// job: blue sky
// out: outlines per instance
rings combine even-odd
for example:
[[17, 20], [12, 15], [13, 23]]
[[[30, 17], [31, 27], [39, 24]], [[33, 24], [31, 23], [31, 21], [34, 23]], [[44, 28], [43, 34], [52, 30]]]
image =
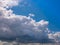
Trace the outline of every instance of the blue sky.
[[41, 20], [42, 19], [50, 21], [49, 22], [49, 26], [50, 30], [56, 31], [60, 31], [60, 0], [25, 0], [25, 1], [20, 3], [20, 5], [12, 8], [13, 9], [15, 14], [26, 15], [27, 17], [29, 13], [31, 13], [35, 14], [34, 20], [35, 19], [37, 21]]

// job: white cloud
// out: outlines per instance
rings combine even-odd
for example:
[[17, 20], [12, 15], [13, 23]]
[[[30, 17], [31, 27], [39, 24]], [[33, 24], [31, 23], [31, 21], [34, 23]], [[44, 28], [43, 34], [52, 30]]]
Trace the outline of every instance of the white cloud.
[[32, 18], [30, 17], [35, 15], [33, 14], [29, 14], [28, 18], [27, 16], [17, 15], [12, 13], [14, 12], [10, 9], [8, 11], [7, 8], [4, 7], [9, 7], [18, 5], [18, 2], [20, 1], [16, 0], [0, 0], [0, 37], [6, 38], [15, 37], [19, 36], [28, 35], [37, 39], [54, 39], [56, 43], [57, 42], [60, 42], [60, 34], [59, 36], [60, 32], [54, 33], [55, 34], [51, 33], [50, 32], [47, 26], [49, 22], [44, 20], [39, 20], [41, 21], [37, 22]]
[[29, 17], [34, 17], [35, 15], [31, 13], [30, 12]]
[[6, 7], [7, 8], [18, 5], [19, 1], [17, 0], [0, 0], [0, 7]]
[[55, 32], [57, 33], [51, 34], [53, 33], [49, 34], [48, 35], [50, 39], [54, 39], [56, 43], [57, 42], [60, 42], [60, 32]]
[[[9, 37], [16, 37], [16, 36], [21, 36], [21, 35], [29, 35], [29, 36], [34, 36], [35, 38], [43, 39], [43, 38], [49, 38], [47, 37], [47, 33], [46, 32], [47, 32], [46, 28], [47, 28], [47, 25], [48, 25], [48, 21], [41, 20], [41, 21], [37, 22], [30, 17], [28, 16], [28, 17], [27, 16], [17, 15], [16, 14], [13, 14], [13, 11], [12, 10], [8, 10], [6, 8], [0, 7], [0, 37], [4, 37], [5, 38], [6, 37], [6, 38], [9, 38]], [[42, 37], [43, 37], [43, 38]]]
[[[7, 12], [8, 13], [7, 16], [2, 15], [4, 16], [0, 16], [1, 17], [0, 20], [0, 31], [1, 33], [0, 34], [3, 36], [7, 36], [8, 33], [8, 36], [15, 36], [19, 35], [17, 36], [24, 35], [28, 35], [32, 36], [33, 35], [37, 38], [42, 38], [44, 35], [44, 39], [47, 35], [45, 31], [47, 31], [46, 28], [48, 27], [46, 27], [48, 23], [47, 21], [43, 21], [42, 25], [41, 22], [42, 20], [38, 22], [37, 22], [31, 18], [29, 17], [23, 16], [19, 15], [21, 16], [12, 14], [9, 16], [8, 17], [9, 13]], [[46, 22], [47, 22], [47, 23], [46, 24]], [[38, 36], [40, 37], [37, 37]]]

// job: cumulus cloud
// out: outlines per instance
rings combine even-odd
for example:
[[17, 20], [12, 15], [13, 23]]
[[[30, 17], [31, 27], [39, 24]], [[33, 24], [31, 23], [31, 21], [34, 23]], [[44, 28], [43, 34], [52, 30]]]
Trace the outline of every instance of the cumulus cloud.
[[[60, 42], [60, 34], [59, 36], [60, 32], [54, 33], [55, 34], [51, 33], [50, 32], [47, 26], [49, 22], [44, 20], [39, 20], [41, 21], [37, 22], [32, 18], [30, 17], [35, 15], [33, 14], [29, 14], [29, 16], [25, 16], [19, 15], [14, 14], [12, 10], [10, 8], [8, 11], [7, 6], [9, 8], [10, 7], [18, 5], [18, 2], [20, 1], [16, 0], [0, 0], [0, 39], [4, 38], [5, 39], [19, 38], [19, 39], [23, 40], [27, 41], [26, 40], [30, 39], [29, 41], [31, 41], [34, 39], [37, 41], [38, 39], [40, 42], [44, 39], [48, 40], [52, 39], [56, 42]], [[29, 38], [32, 38], [32, 40], [31, 39]], [[26, 39], [26, 38], [27, 38], [28, 39]], [[48, 41], [47, 40], [47, 42], [48, 42]]]
[[60, 32], [57, 32], [53, 34], [52, 33], [48, 34], [48, 35], [50, 39], [54, 39], [56, 43], [57, 42], [60, 42]]
[[17, 0], [0, 0], [0, 7], [6, 7], [6, 8], [18, 5], [19, 1]]
[[[17, 15], [13, 15], [15, 14], [10, 15], [8, 14], [7, 16], [3, 15], [4, 16], [0, 16], [0, 37], [5, 37], [3, 38], [7, 37], [5, 38], [14, 37], [15, 37], [27, 35], [30, 36], [34, 36], [34, 38], [41, 39], [48, 38], [47, 37], [47, 28], [46, 30], [48, 23], [49, 22], [42, 20], [38, 22], [37, 22], [31, 18], [29, 17], [23, 16], [19, 15], [21, 16]], [[8, 13], [8, 12], [7, 11], [7, 13]], [[42, 37], [43, 37], [44, 38], [42, 38]]]

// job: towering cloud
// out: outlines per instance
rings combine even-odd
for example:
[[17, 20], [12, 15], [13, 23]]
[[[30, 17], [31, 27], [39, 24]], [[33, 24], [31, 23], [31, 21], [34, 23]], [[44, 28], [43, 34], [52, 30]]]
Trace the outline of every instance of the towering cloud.
[[[10, 40], [10, 39], [15, 39], [15, 38], [18, 38], [24, 41], [25, 40], [26, 41], [27, 40], [27, 41], [32, 41], [34, 38], [36, 41], [39, 40], [41, 42], [41, 39], [43, 40], [43, 39], [50, 40], [50, 39], [53, 39], [53, 41], [55, 41], [55, 42], [60, 42], [59, 38], [60, 39], [60, 35], [59, 34], [60, 34], [60, 32], [54, 33], [54, 34], [50, 33], [50, 31], [49, 31], [47, 26], [49, 22], [48, 21], [42, 20], [41, 21], [37, 22], [32, 18], [30, 16], [35, 16], [30, 14], [29, 16], [22, 16], [22, 15], [17, 15], [13, 13], [13, 11], [10, 9], [9, 10], [7, 8], [13, 7], [12, 6], [15, 6], [18, 5], [19, 2], [19, 0], [0, 0], [0, 38], [2, 40], [4, 39], [5, 40], [6, 39]], [[28, 38], [26, 39], [26, 38]], [[30, 39], [31, 38], [31, 39]], [[30, 40], [29, 40], [30, 39]]]

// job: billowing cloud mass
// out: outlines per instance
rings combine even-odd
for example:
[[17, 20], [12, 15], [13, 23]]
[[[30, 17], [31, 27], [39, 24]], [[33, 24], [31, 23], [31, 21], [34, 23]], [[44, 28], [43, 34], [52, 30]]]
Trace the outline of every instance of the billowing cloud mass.
[[[18, 4], [19, 0], [0, 0], [0, 39], [3, 40], [3, 39], [6, 40], [11, 40], [12, 39], [13, 40], [17, 38], [19, 38], [20, 41], [25, 42], [23, 41], [28, 42], [28, 41], [33, 42], [33, 41], [40, 42], [49, 42], [47, 41], [51, 42], [60, 42], [60, 34], [59, 36], [60, 32], [54, 33], [50, 33], [50, 32], [47, 26], [49, 22], [44, 20], [39, 20], [41, 21], [37, 22], [32, 18], [29, 16], [35, 16], [30, 14], [31, 15], [27, 16], [17, 15], [13, 13], [14, 12], [10, 9], [8, 11], [7, 6], [9, 8], [13, 6], [19, 5]], [[44, 41], [45, 39], [46, 41]]]

